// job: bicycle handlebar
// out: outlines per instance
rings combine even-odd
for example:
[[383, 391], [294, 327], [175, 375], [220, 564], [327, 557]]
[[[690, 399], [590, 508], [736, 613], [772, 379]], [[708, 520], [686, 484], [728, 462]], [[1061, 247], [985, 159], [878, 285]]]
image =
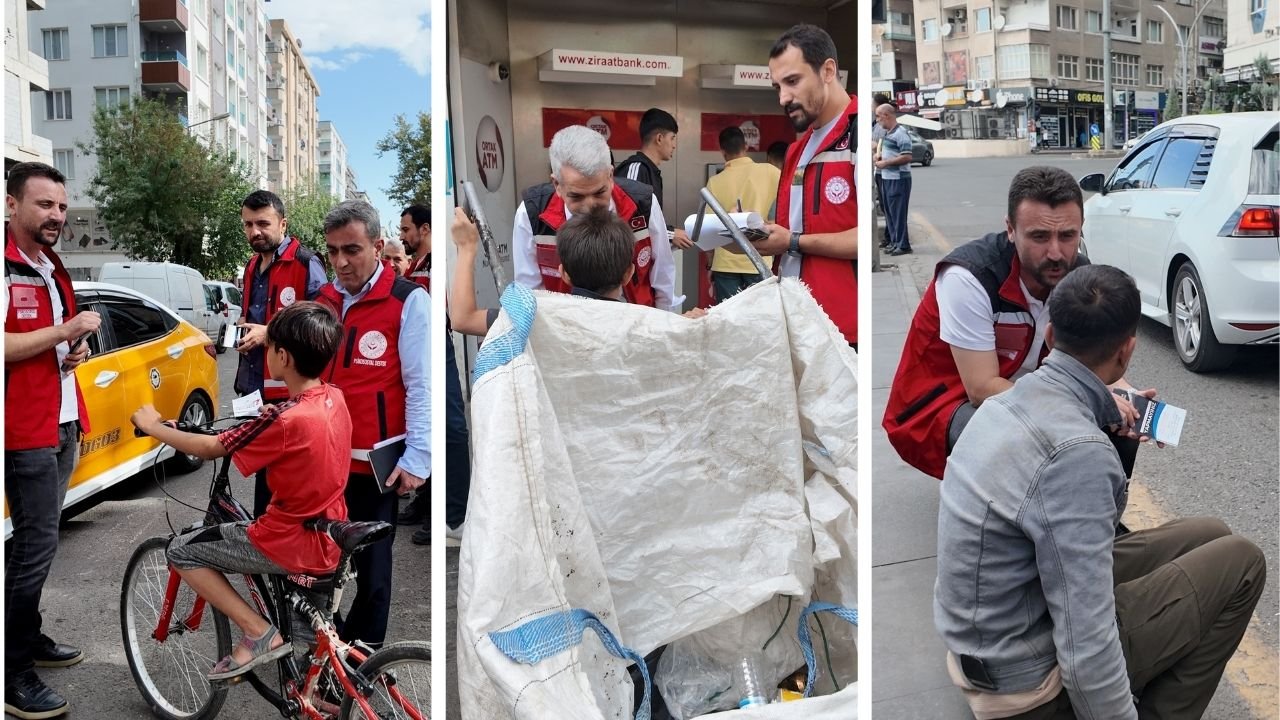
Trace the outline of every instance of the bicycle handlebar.
[[[216, 424], [230, 420], [236, 420], [240, 421], [237, 425], [253, 418], [231, 417], [233, 418], [218, 418], [202, 424], [195, 424], [183, 421], [165, 421], [164, 424], [183, 432], [208, 435], [216, 435], [229, 428], [215, 429]], [[149, 437], [149, 434], [135, 426], [134, 433], [135, 438]]]

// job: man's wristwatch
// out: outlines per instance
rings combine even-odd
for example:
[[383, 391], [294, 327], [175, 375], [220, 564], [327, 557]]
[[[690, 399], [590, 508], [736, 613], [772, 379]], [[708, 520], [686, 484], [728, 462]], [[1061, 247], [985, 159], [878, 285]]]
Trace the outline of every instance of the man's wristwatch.
[[792, 231], [790, 237], [790, 241], [787, 253], [794, 255], [800, 255], [800, 245], [799, 243], [801, 232]]

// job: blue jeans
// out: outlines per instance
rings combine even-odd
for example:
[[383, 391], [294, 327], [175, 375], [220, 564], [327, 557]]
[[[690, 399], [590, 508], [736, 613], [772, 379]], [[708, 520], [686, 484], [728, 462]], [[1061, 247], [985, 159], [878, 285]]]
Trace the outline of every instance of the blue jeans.
[[715, 296], [716, 304], [723, 302], [740, 292], [761, 281], [761, 276], [757, 273], [745, 273], [712, 271], [712, 280]]
[[886, 227], [890, 249], [907, 250], [911, 249], [907, 228], [907, 219], [912, 181], [909, 173], [904, 173], [900, 179], [881, 178], [881, 185], [885, 207]]
[[9, 678], [33, 667], [32, 651], [40, 637], [42, 620], [39, 608], [43, 591], [57, 549], [59, 520], [70, 477], [78, 459], [80, 428], [78, 420], [59, 425], [58, 446], [28, 450], [6, 451], [4, 484], [14, 533], [5, 544], [5, 675]]

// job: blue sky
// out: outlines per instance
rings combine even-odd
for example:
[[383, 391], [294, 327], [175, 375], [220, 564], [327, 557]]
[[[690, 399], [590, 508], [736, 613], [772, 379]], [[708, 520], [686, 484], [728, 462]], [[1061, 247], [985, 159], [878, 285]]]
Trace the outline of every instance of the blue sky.
[[383, 225], [398, 225], [401, 207], [387, 198], [384, 191], [397, 169], [394, 154], [377, 157], [374, 145], [392, 128], [395, 115], [403, 114], [412, 122], [418, 111], [430, 111], [430, 0], [368, 0], [359, 4], [342, 0], [272, 0], [265, 5], [269, 17], [284, 19], [303, 46], [303, 53], [322, 91], [317, 103], [320, 119], [332, 121], [348, 150], [348, 162], [357, 174], [359, 188], [369, 193], [371, 201], [379, 211]]

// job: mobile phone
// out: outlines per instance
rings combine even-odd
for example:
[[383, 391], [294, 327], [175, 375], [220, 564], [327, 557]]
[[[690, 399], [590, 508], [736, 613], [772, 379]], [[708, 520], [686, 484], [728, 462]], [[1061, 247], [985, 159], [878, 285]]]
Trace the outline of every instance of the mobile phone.
[[961, 669], [965, 677], [974, 687], [984, 690], [992, 691], [997, 688], [987, 669], [984, 662], [978, 657], [960, 653], [959, 658]]
[[[69, 348], [69, 352], [74, 352], [77, 347], [88, 340], [88, 338], [94, 333], [88, 332], [83, 334], [70, 343]], [[73, 368], [69, 368], [64, 361], [61, 367], [62, 372], [68, 372]]]

